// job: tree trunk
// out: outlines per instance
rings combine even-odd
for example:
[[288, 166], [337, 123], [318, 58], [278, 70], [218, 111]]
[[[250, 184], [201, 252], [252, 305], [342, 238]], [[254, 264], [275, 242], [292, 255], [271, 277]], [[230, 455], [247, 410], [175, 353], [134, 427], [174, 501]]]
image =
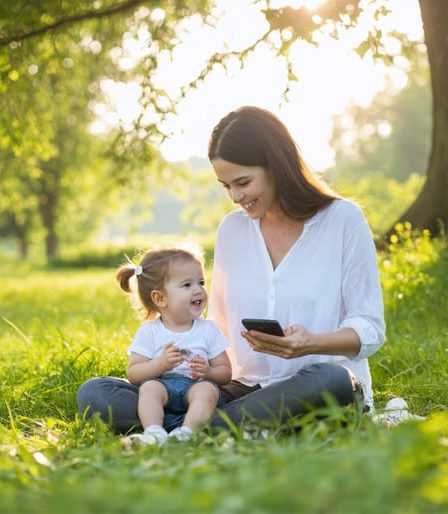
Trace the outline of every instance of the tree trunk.
[[25, 237], [21, 237], [19, 240], [19, 244], [20, 254], [23, 259], [27, 259], [29, 254], [29, 244], [25, 234]]
[[[432, 134], [432, 144], [426, 180], [422, 190], [412, 205], [396, 222], [409, 221], [414, 228], [428, 228], [432, 235], [438, 235], [444, 230], [446, 235], [448, 231], [448, 85], [448, 6], [446, 0], [419, 0], [430, 69], [431, 78], [433, 123]], [[386, 234], [387, 240], [394, 231], [393, 226]]]
[[10, 228], [18, 242], [20, 255], [22, 259], [27, 259], [29, 252], [29, 221], [26, 217], [24, 222], [20, 222], [14, 213], [10, 213], [7, 218], [9, 223]]
[[40, 210], [42, 223], [46, 230], [45, 245], [47, 261], [50, 262], [57, 256], [58, 250], [58, 238], [55, 227], [56, 219], [56, 201], [53, 195], [45, 192], [41, 200]]
[[17, 233], [17, 236], [19, 244], [19, 249], [20, 255], [22, 259], [27, 259], [27, 258], [29, 254], [29, 247], [28, 234], [26, 230], [22, 230]]
[[[41, 163], [42, 174], [40, 178], [34, 185], [38, 200], [39, 210], [42, 224], [46, 231], [45, 240], [45, 246], [47, 262], [51, 263], [57, 256], [59, 248], [59, 239], [56, 228], [57, 226], [57, 218], [61, 192], [61, 169], [63, 165], [60, 161], [58, 157]], [[59, 152], [63, 151], [60, 144], [57, 144]], [[59, 143], [58, 138], [55, 142]]]
[[57, 256], [58, 252], [58, 238], [53, 226], [52, 226], [50, 230], [47, 227], [47, 234], [45, 238], [45, 244], [47, 261], [50, 262], [54, 260]]

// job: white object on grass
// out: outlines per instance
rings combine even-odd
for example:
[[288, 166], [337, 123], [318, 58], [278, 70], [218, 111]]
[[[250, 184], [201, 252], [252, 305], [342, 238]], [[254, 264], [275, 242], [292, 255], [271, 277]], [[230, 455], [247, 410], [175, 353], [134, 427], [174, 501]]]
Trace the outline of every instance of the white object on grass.
[[130, 449], [133, 445], [140, 446], [163, 446], [168, 438], [168, 434], [164, 428], [158, 425], [151, 425], [146, 427], [143, 433], [135, 434], [122, 438], [121, 441], [122, 444], [125, 449]]
[[403, 398], [397, 397], [390, 400], [386, 405], [384, 411], [373, 415], [372, 420], [377, 423], [383, 423], [389, 427], [394, 426], [402, 422], [410, 420], [418, 420], [420, 421], [426, 418], [409, 412], [407, 402]]
[[193, 431], [189, 428], [185, 426], [181, 426], [174, 429], [168, 434], [169, 439], [174, 439], [180, 442], [185, 442], [191, 439], [193, 435]]

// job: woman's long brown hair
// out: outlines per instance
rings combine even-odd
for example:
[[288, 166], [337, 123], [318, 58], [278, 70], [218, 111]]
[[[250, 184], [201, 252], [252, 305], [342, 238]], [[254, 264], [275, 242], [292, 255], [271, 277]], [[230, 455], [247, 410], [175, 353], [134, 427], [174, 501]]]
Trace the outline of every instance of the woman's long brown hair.
[[274, 115], [268, 111], [257, 107], [245, 106], [226, 115], [214, 128], [209, 142], [208, 156], [211, 161], [219, 159], [245, 166], [258, 166], [264, 168], [272, 178], [275, 185], [278, 202], [282, 211], [291, 219], [306, 220], [313, 216], [320, 209], [328, 205], [338, 197], [324, 182], [320, 181], [306, 165], [303, 160], [296, 144], [285, 125]]

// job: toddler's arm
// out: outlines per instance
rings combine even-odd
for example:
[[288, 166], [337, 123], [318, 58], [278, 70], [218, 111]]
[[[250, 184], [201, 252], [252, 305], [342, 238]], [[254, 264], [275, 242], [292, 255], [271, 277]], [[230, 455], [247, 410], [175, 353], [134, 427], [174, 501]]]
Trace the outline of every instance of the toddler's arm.
[[134, 385], [139, 385], [149, 379], [157, 377], [179, 365], [184, 359], [177, 346], [172, 342], [165, 344], [162, 354], [158, 357], [153, 359], [148, 358], [136, 353], [131, 353], [126, 370], [127, 379]]
[[230, 361], [226, 352], [224, 351], [208, 362], [200, 357], [195, 357], [190, 361], [190, 365], [196, 378], [206, 378], [218, 384], [225, 384], [229, 382], [232, 374]]

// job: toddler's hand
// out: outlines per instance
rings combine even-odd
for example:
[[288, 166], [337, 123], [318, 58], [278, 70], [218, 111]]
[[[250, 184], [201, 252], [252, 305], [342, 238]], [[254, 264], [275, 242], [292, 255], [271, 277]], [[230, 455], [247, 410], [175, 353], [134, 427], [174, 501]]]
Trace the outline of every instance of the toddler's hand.
[[192, 379], [195, 380], [205, 377], [210, 367], [209, 362], [200, 357], [201, 356], [196, 356], [189, 361], [189, 365], [192, 370]]
[[183, 362], [184, 358], [179, 349], [174, 342], [170, 342], [164, 345], [163, 353], [160, 356], [163, 366], [166, 371], [170, 371], [171, 370]]

